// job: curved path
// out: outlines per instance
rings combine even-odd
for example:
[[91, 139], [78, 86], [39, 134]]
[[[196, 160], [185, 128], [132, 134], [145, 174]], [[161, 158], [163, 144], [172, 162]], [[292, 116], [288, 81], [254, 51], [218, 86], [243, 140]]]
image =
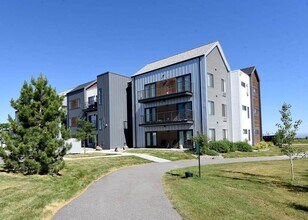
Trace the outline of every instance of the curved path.
[[[84, 220], [88, 219], [95, 220], [97, 219], [110, 220], [114, 219], [119, 220], [127, 219], [140, 220], [148, 219], [146, 220], [157, 219], [161, 220], [170, 219], [182, 219], [173, 207], [164, 192], [162, 184], [162, 177], [168, 170], [197, 165], [197, 160], [190, 160], [188, 161], [180, 161], [165, 163], [153, 163], [127, 168], [111, 173], [95, 182], [81, 195], [58, 211], [53, 218], [54, 220], [61, 219], [69, 220], [72, 219], [76, 220], [80, 219]], [[241, 162], [277, 160], [288, 159], [284, 156], [277, 156], [275, 157], [241, 158], [223, 159], [206, 159], [202, 158], [202, 165], [210, 164]]]

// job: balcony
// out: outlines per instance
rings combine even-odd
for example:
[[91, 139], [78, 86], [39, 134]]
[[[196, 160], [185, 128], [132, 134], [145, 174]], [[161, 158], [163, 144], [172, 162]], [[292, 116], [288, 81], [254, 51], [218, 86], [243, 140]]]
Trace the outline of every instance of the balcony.
[[166, 125], [185, 124], [193, 124], [193, 111], [191, 110], [188, 110], [184, 111], [175, 111], [159, 112], [155, 114], [142, 115], [141, 118], [141, 122], [140, 126], [151, 126]]
[[84, 105], [83, 111], [84, 110], [86, 112], [97, 111], [97, 102], [86, 102]]
[[167, 82], [168, 80], [164, 81], [161, 81], [157, 82], [150, 87], [140, 91], [139, 90], [137, 94], [139, 104], [140, 103], [146, 103], [161, 100], [174, 98], [179, 97], [188, 96], [192, 96], [192, 84], [190, 81], [178, 83], [174, 82]]

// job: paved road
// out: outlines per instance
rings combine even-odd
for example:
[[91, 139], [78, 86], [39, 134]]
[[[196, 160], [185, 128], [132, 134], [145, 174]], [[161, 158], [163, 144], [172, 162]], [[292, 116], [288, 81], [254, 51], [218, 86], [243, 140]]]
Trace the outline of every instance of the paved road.
[[[53, 218], [54, 220], [63, 219], [68, 220], [89, 219], [93, 220], [100, 219], [117, 220], [130, 219], [137, 220], [142, 219], [153, 220], [165, 220], [181, 219], [181, 217], [176, 211], [164, 193], [161, 180], [164, 173], [172, 169], [197, 165], [197, 160], [191, 161], [181, 161], [166, 163], [154, 163], [137, 166], [124, 169], [114, 172], [102, 178], [93, 184], [80, 196], [58, 211]], [[213, 164], [239, 162], [262, 161], [288, 159], [284, 156], [279, 156], [275, 157], [244, 158], [234, 159], [202, 159], [202, 164]]]

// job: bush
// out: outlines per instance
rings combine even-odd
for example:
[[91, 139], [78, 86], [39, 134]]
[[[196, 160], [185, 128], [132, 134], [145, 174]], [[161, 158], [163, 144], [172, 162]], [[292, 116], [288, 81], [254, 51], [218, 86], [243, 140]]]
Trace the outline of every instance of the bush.
[[218, 154], [215, 150], [205, 149], [206, 150], [202, 153], [210, 156], [218, 156]]
[[274, 146], [275, 145], [271, 142], [267, 142], [263, 141], [258, 143], [253, 147], [253, 148], [257, 150], [264, 149]]
[[223, 140], [225, 141], [213, 141], [208, 144], [208, 148], [211, 150], [213, 150], [220, 153], [226, 153], [230, 151], [230, 143], [232, 142], [227, 141]]
[[237, 145], [236, 146], [237, 151], [246, 152], [252, 152], [252, 146], [250, 145], [246, 142], [237, 142], [233, 144]]

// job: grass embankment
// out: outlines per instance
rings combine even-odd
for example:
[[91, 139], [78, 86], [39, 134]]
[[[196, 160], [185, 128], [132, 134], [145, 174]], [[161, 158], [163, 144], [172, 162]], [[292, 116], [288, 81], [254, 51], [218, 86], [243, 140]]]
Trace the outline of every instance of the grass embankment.
[[185, 171], [190, 170], [197, 174], [197, 167], [180, 169], [174, 170], [164, 176], [163, 180], [166, 193], [178, 211], [184, 219], [307, 219], [308, 205], [308, 159], [300, 159], [294, 161], [295, 173], [296, 180], [290, 184], [289, 161], [253, 162], [255, 163], [238, 163], [219, 165], [208, 165], [202, 167], [202, 178], [195, 177], [186, 179], [182, 178]]
[[[279, 147], [275, 146], [271, 146], [271, 147], [264, 149], [260, 149], [259, 151], [255, 152], [232, 152], [221, 154], [226, 158], [230, 158], [249, 157], [253, 157], [272, 156], [278, 156], [283, 155]], [[294, 145], [295, 148], [297, 153], [306, 152], [308, 152], [308, 145]]]
[[0, 219], [40, 219], [49, 217], [60, 207], [67, 201], [81, 193], [90, 183], [104, 175], [119, 168], [145, 163], [149, 161], [131, 156], [129, 157], [105, 158], [101, 158], [85, 160], [81, 160], [67, 161], [65, 169], [61, 171], [62, 176], [53, 177], [48, 175], [42, 176], [38, 175], [26, 176], [19, 174], [9, 174], [0, 169], [0, 197]]
[[135, 153], [146, 154], [160, 158], [169, 160], [173, 161], [180, 160], [197, 159], [189, 151], [187, 152], [184, 151], [184, 152], [169, 150], [161, 150], [155, 149], [149, 150], [129, 149], [131, 150], [124, 151], [130, 153]]

